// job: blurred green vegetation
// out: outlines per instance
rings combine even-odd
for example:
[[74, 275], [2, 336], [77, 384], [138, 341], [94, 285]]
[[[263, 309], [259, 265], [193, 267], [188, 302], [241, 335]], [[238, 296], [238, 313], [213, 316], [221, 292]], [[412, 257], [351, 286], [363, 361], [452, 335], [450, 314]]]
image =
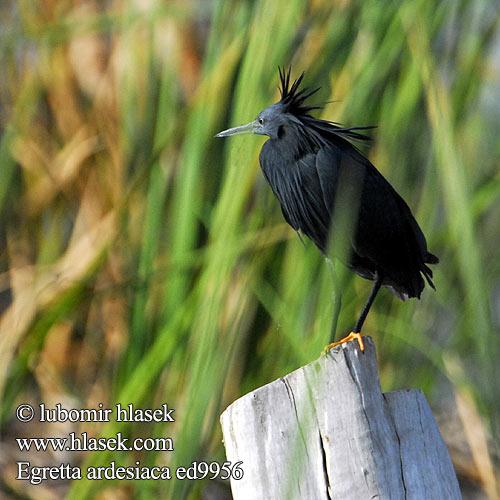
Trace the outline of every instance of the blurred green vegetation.
[[[459, 474], [476, 482], [492, 498], [499, 498], [497, 479], [500, 426], [499, 326], [500, 322], [500, 261], [498, 257], [500, 194], [500, 14], [497, 0], [404, 0], [397, 2], [343, 0], [203, 1], [35, 1], [5, 2], [0, 13], [3, 78], [0, 82], [0, 376], [2, 447], [13, 447], [14, 409], [22, 402], [62, 403], [65, 407], [111, 407], [118, 402], [148, 409], [166, 402], [175, 410], [176, 423], [151, 426], [111, 422], [93, 431], [104, 436], [121, 432], [129, 436], [172, 436], [176, 451], [143, 453], [97, 452], [70, 458], [91, 465], [167, 464], [173, 468], [199, 460], [225, 460], [218, 420], [223, 409], [238, 397], [316, 358], [328, 339], [333, 306], [328, 268], [310, 241], [303, 245], [287, 225], [257, 166], [263, 137], [245, 136], [222, 141], [212, 138], [218, 130], [249, 121], [277, 98], [277, 66], [291, 64], [296, 77], [304, 69], [306, 85], [323, 86], [316, 99], [330, 101], [321, 116], [350, 126], [377, 125], [372, 146], [364, 152], [407, 200], [427, 236], [429, 247], [442, 261], [435, 269], [436, 294], [427, 288], [421, 300], [401, 303], [385, 290], [379, 296], [363, 330], [374, 337], [378, 350], [383, 390], [420, 387], [437, 410], [446, 401], [456, 408], [471, 460], [454, 459]], [[52, 491], [50, 498], [207, 498], [208, 482], [166, 481], [107, 482], [82, 480]], [[370, 283], [348, 274], [335, 286], [343, 293], [338, 333], [348, 333], [369, 292]], [[2, 467], [2, 488], [12, 498], [39, 498], [43, 487], [15, 481], [13, 460]]]

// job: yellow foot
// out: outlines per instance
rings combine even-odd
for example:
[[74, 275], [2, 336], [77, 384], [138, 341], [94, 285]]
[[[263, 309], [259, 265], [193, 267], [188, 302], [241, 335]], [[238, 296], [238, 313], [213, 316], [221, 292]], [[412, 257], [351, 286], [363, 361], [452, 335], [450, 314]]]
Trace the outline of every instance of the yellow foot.
[[365, 350], [364, 344], [361, 333], [357, 333], [351, 332], [349, 335], [337, 342], [336, 342], [329, 344], [323, 349], [322, 353], [324, 353], [328, 352], [331, 348], [356, 339], [358, 341], [361, 352]]

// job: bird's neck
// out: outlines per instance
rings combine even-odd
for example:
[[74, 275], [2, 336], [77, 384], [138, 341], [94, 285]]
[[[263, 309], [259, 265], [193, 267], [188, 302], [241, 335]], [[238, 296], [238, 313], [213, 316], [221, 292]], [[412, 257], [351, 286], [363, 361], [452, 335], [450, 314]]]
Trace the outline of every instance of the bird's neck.
[[319, 148], [318, 144], [303, 130], [295, 124], [291, 124], [287, 125], [282, 125], [278, 132], [277, 137], [269, 139], [270, 145], [279, 155], [284, 160], [295, 161], [305, 156], [305, 155], [317, 152]]

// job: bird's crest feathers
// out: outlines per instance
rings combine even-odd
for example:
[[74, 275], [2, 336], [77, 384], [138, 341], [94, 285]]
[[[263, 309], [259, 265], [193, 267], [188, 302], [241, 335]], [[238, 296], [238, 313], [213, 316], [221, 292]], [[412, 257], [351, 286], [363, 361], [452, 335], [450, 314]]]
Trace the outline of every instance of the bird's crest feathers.
[[281, 104], [283, 104], [288, 112], [295, 115], [305, 115], [310, 111], [316, 109], [321, 109], [322, 105], [303, 106], [304, 101], [321, 89], [319, 87], [311, 91], [306, 87], [298, 91], [299, 87], [304, 76], [304, 71], [290, 86], [291, 66], [286, 72], [284, 68], [278, 67], [279, 71], [281, 84], [280, 90], [281, 96]]
[[309, 115], [310, 110], [323, 109], [323, 105], [304, 105], [306, 100], [320, 90], [320, 87], [313, 90], [305, 87], [299, 90], [300, 85], [304, 76], [304, 72], [295, 80], [291, 84], [291, 66], [287, 70], [278, 66], [281, 85], [279, 89], [281, 94], [281, 98], [280, 102], [283, 106], [286, 112], [302, 121], [306, 125], [314, 127], [320, 133], [332, 133], [339, 136], [343, 136], [349, 139], [356, 141], [372, 140], [369, 136], [360, 133], [357, 131], [377, 128], [373, 126], [359, 127], [343, 127], [338, 123], [319, 119]]

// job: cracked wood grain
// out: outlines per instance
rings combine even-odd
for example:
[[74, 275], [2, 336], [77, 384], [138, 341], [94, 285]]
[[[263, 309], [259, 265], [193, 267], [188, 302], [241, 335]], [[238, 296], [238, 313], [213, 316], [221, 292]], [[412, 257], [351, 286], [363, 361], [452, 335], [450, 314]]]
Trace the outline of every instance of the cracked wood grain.
[[371, 339], [367, 337], [365, 353], [361, 352], [354, 341], [334, 349], [306, 366], [237, 400], [222, 414], [221, 421], [228, 461], [242, 461], [243, 479], [231, 481], [234, 500], [280, 500], [309, 499], [313, 500], [354, 499], [406, 500], [434, 499], [453, 500], [461, 498], [455, 474], [447, 451], [423, 394], [418, 389], [381, 394], [375, 349]]

